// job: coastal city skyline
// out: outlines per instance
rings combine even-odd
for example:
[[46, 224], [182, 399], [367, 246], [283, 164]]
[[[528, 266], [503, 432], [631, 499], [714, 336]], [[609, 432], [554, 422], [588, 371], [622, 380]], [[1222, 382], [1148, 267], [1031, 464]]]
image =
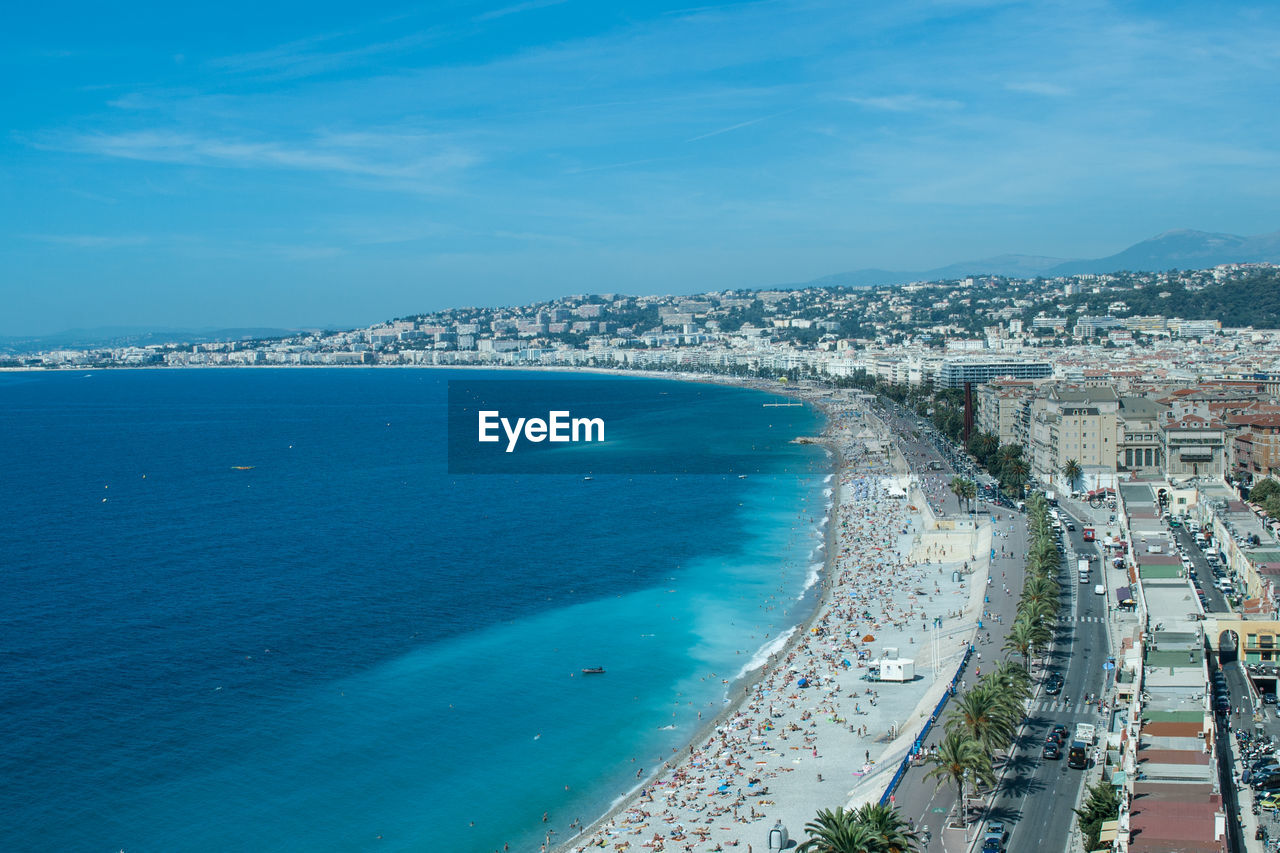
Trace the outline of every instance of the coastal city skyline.
[[1275, 231], [1274, 95], [1276, 23], [1265, 7], [1236, 6], [1210, 14], [1197, 4], [1094, 4], [1069, 10], [1005, 3], [912, 3], [877, 10], [837, 3], [592, 4], [554, 2], [448, 3], [370, 14], [336, 6], [224, 7], [222, 20], [193, 22], [169, 7], [143, 5], [124, 17], [85, 7], [69, 17], [36, 7], [17, 12], [4, 33], [7, 133], [0, 248], [13, 287], [0, 335], [41, 334], [100, 325], [342, 327], [461, 304], [519, 304], [579, 292], [681, 293], [776, 286], [862, 268], [917, 270], [1012, 252], [1066, 259], [1105, 256], [1172, 228], [1256, 236]]
[[886, 5], [836, 0], [436, 0], [374, 6], [293, 0], [201, 6], [141, 3], [15, 6], [0, 29], [0, 255], [5, 297], [0, 318], [0, 480], [17, 500], [0, 518], [7, 693], [0, 721], [0, 837], [7, 849], [523, 853], [1280, 853], [1280, 146], [1280, 6], [1167, 0], [904, 0]]

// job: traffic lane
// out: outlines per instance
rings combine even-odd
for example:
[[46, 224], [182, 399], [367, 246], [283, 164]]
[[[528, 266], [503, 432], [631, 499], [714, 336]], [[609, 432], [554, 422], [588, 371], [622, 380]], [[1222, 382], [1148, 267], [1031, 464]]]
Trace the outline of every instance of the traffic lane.
[[[1101, 694], [1108, 677], [1102, 667], [1109, 655], [1105, 597], [1092, 594], [1093, 584], [1078, 584], [1071, 553], [1064, 554], [1062, 566], [1063, 609], [1055, 634], [1054, 652], [1047, 662], [1047, 671], [1062, 674], [1066, 682], [1058, 699], [1065, 701], [1067, 710], [1038, 710], [1028, 723], [1027, 748], [1034, 752], [1023, 765], [1029, 769], [1006, 782], [1008, 798], [999, 805], [1009, 811], [1011, 829], [1010, 849], [1065, 847], [1084, 774], [1073, 775], [1064, 757], [1054, 761], [1040, 757], [1043, 741], [1054, 724], [1067, 725], [1070, 739], [1078, 722], [1090, 722], [1102, 729], [1103, 718], [1094, 705], [1085, 703], [1085, 696]], [[1087, 546], [1079, 530], [1063, 537], [1081, 554]], [[1036, 696], [1039, 705], [1058, 705], [1043, 691]]]
[[1068, 742], [1073, 736], [1078, 722], [1093, 722], [1094, 718], [1072, 712], [1040, 712], [1033, 719], [1027, 730], [1025, 749], [1018, 763], [1019, 773], [1005, 781], [993, 818], [1006, 820], [1010, 827], [1008, 850], [1063, 850], [1069, 838], [1073, 812], [1085, 773], [1069, 767], [1066, 753], [1070, 743], [1064, 744], [1061, 757], [1055, 760], [1044, 758], [1042, 752], [1045, 740], [1054, 725], [1064, 725], [1068, 731]]
[[[1067, 726], [1069, 742], [1079, 721], [1099, 724], [1101, 717], [1082, 699], [1087, 693], [1101, 693], [1101, 659], [1095, 650], [1106, 647], [1105, 624], [1074, 619], [1061, 619], [1056, 631], [1054, 653], [1050, 656], [1046, 670], [1063, 674], [1067, 682], [1059, 696], [1052, 696], [1041, 690], [1033, 701], [1034, 712], [1030, 714], [1019, 748], [1025, 752], [1017, 764], [1018, 772], [1005, 780], [993, 819], [1008, 819], [1011, 829], [1009, 849], [1050, 849], [1065, 846], [1083, 775], [1068, 768], [1065, 754], [1056, 761], [1042, 757], [1043, 742], [1054, 724]], [[1072, 595], [1064, 589], [1064, 600]], [[1072, 611], [1064, 607], [1064, 616]]]
[[1172, 531], [1176, 542], [1181, 548], [1181, 553], [1187, 556], [1192, 564], [1192, 568], [1196, 573], [1197, 587], [1205, 592], [1208, 603], [1206, 609], [1212, 612], [1229, 612], [1231, 608], [1227, 602], [1225, 596], [1215, 585], [1218, 578], [1215, 577], [1203, 551], [1195, 545], [1194, 540], [1185, 528], [1177, 528]]

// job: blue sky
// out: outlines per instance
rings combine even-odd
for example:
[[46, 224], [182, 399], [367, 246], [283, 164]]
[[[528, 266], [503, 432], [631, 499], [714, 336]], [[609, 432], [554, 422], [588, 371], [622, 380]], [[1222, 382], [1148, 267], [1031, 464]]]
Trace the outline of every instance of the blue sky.
[[404, 5], [234, 2], [218, 4], [23, 4], [0, 29], [0, 105], [7, 131], [0, 139], [0, 335], [108, 325], [187, 327], [353, 325], [454, 305], [509, 304], [579, 292], [682, 292], [796, 282], [855, 268], [919, 269], [1006, 252], [1095, 258], [1174, 227], [1252, 234], [1280, 229], [1280, 18], [1274, 4], [1190, 3], [821, 2], [661, 3], [543, 0]]

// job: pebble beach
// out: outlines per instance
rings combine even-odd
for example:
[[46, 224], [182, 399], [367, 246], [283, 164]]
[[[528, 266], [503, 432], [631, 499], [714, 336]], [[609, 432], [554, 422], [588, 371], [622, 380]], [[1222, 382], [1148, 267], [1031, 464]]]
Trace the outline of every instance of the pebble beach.
[[[818, 809], [877, 801], [948, 686], [976, 633], [987, 583], [989, 544], [978, 535], [940, 532], [919, 482], [892, 451], [888, 433], [868, 412], [826, 402], [828, 428], [824, 439], [839, 459], [821, 600], [810, 621], [796, 628], [786, 644], [738, 685], [733, 703], [680, 755], [674, 755], [605, 817], [568, 839], [549, 832], [542, 850], [688, 851], [767, 850], [769, 831], [780, 824], [797, 840]], [[881, 660], [915, 670], [910, 681], [874, 680]]]

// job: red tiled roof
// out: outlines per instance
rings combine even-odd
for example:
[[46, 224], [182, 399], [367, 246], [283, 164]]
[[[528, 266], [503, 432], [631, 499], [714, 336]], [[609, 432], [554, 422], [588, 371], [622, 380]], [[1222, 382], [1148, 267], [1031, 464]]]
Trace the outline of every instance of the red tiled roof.
[[1143, 725], [1142, 734], [1153, 737], [1179, 737], [1195, 739], [1197, 734], [1205, 729], [1203, 723], [1181, 722], [1153, 722]]
[[1157, 748], [1139, 748], [1137, 759], [1139, 763], [1148, 762], [1163, 764], [1207, 765], [1211, 762], [1209, 755], [1201, 750], [1193, 751], [1189, 749], [1158, 749]]

